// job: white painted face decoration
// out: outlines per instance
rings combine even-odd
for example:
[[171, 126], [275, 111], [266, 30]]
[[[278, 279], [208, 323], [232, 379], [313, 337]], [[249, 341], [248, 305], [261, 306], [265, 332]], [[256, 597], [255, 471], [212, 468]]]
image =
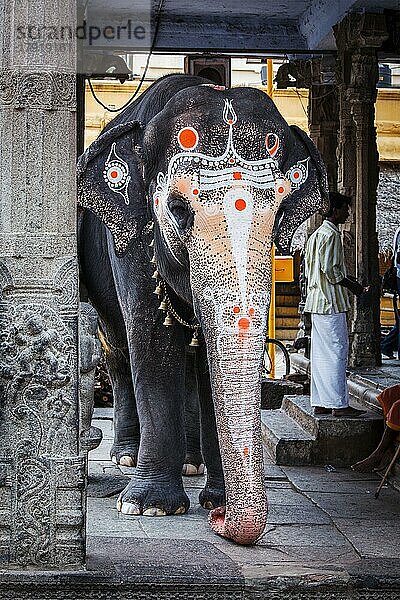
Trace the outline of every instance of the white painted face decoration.
[[103, 172], [103, 178], [111, 190], [123, 196], [126, 205], [129, 205], [128, 187], [131, 179], [129, 172], [128, 164], [117, 155], [115, 148], [117, 144], [113, 143], [108, 157], [105, 163], [105, 168]]
[[[253, 194], [254, 190], [271, 190], [275, 192], [276, 201], [280, 202], [292, 191], [298, 189], [308, 176], [308, 158], [297, 163], [284, 175], [279, 169], [278, 163], [274, 160], [280, 145], [279, 137], [274, 133], [268, 133], [265, 140], [267, 157], [261, 160], [251, 161], [242, 158], [236, 150], [233, 141], [234, 127], [237, 121], [237, 116], [230, 101], [226, 99], [223, 112], [223, 120], [229, 127], [227, 147], [222, 155], [215, 157], [195, 151], [199, 141], [199, 135], [195, 128], [188, 126], [181, 129], [177, 135], [177, 140], [182, 151], [174, 155], [169, 162], [167, 174], [160, 172], [157, 177], [156, 189], [153, 195], [154, 209], [166, 242], [175, 259], [180, 262], [179, 257], [175, 250], [176, 237], [180, 238], [179, 229], [168, 207], [167, 202], [175, 176], [185, 171], [190, 172], [190, 186], [189, 195], [200, 201], [205, 214], [211, 217], [221, 210], [212, 193], [228, 188], [224, 201], [224, 212], [232, 238], [233, 250], [242, 282], [244, 281], [245, 260], [243, 250], [246, 244], [254, 215]], [[268, 195], [264, 195], [263, 200], [264, 206], [260, 206], [259, 210], [267, 210], [271, 207]]]

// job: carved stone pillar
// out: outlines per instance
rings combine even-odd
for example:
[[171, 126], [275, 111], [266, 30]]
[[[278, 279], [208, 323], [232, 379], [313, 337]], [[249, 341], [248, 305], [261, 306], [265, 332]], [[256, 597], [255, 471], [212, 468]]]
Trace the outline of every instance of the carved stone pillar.
[[79, 452], [78, 385], [78, 276], [76, 246], [75, 172], [76, 152], [75, 48], [76, 4], [73, 0], [4, 0], [0, 5], [0, 372], [0, 566], [75, 567], [83, 564], [85, 533], [85, 463]]
[[[328, 55], [316, 60], [311, 61], [311, 70], [312, 74], [309, 94], [308, 117], [310, 136], [320, 153], [326, 166], [329, 186], [330, 191], [337, 191], [337, 152], [339, 121], [338, 92], [336, 83], [335, 62], [333, 57]], [[309, 219], [308, 230], [309, 235], [319, 227], [323, 219], [322, 215], [316, 214]]]
[[378, 264], [378, 243], [376, 229], [376, 192], [378, 180], [378, 156], [374, 123], [376, 92], [376, 85], [378, 78], [377, 50], [387, 37], [385, 16], [366, 13], [362, 15], [350, 15], [334, 28], [339, 53], [338, 64], [341, 81], [340, 90], [340, 115], [341, 121], [339, 155], [339, 176], [340, 190], [355, 198], [353, 210], [353, 221], [345, 234], [345, 251], [354, 246], [354, 259], [350, 261], [349, 274], [354, 273], [360, 282], [374, 284], [375, 290], [372, 306], [368, 307], [355, 303], [351, 319], [351, 341], [350, 362], [352, 366], [372, 366], [380, 363], [379, 273]]
[[318, 60], [312, 61], [312, 70], [313, 74], [312, 81], [310, 88], [309, 105], [309, 126], [310, 136], [316, 146], [320, 152], [326, 166], [327, 170], [329, 189], [336, 192], [337, 186], [337, 152], [339, 121], [338, 93], [336, 81], [335, 62], [334, 58], [329, 55]]

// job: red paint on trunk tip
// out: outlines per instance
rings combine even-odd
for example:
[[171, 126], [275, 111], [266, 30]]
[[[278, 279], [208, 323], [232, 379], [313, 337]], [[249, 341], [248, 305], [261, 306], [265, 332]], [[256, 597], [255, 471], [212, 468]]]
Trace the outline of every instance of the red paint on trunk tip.
[[248, 318], [244, 317], [243, 317], [238, 321], [238, 325], [240, 329], [248, 329], [250, 326], [250, 321]]
[[239, 544], [248, 545], [255, 543], [263, 533], [266, 521], [266, 515], [258, 515], [254, 510], [250, 509], [245, 510], [242, 514], [236, 515], [230, 514], [234, 512], [234, 508], [229, 508], [229, 515], [226, 514], [226, 507], [220, 507], [210, 511], [208, 519], [211, 529], [220, 536], [234, 541]]

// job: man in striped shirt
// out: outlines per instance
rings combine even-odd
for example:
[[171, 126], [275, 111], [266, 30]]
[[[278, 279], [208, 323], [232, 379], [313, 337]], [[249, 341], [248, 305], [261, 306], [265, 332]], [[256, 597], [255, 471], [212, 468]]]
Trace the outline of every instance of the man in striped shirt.
[[330, 200], [330, 208], [323, 223], [310, 237], [307, 243], [305, 257], [305, 271], [308, 282], [306, 299], [304, 311], [311, 313], [312, 328], [311, 333], [311, 402], [315, 414], [332, 414], [336, 417], [359, 417], [363, 412], [349, 406], [349, 398], [346, 374], [348, 351], [348, 336], [346, 314], [350, 307], [349, 291], [358, 296], [369, 288], [363, 288], [358, 282], [347, 277], [344, 261], [344, 255], [340, 232], [337, 226], [345, 223], [349, 215], [350, 198], [332, 191], [329, 196]]

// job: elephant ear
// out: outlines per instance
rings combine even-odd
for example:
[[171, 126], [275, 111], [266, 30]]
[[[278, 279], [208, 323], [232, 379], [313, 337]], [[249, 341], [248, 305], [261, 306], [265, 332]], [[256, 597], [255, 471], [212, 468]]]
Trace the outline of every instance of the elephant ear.
[[112, 234], [117, 255], [121, 256], [127, 251], [129, 244], [140, 232], [147, 220], [147, 210], [141, 161], [139, 156], [140, 144], [143, 132], [140, 123], [136, 120], [111, 127], [89, 146], [87, 150], [79, 157], [77, 167], [77, 182], [78, 202], [80, 206], [94, 212], [108, 228]]
[[292, 183], [292, 193], [284, 199], [275, 218], [274, 237], [275, 245], [282, 254], [290, 254], [291, 243], [294, 233], [300, 225], [317, 211], [326, 212], [329, 206], [327, 173], [323, 160], [316, 147], [306, 133], [293, 124], [290, 128], [292, 135], [292, 146], [286, 159], [281, 166], [281, 170]]

